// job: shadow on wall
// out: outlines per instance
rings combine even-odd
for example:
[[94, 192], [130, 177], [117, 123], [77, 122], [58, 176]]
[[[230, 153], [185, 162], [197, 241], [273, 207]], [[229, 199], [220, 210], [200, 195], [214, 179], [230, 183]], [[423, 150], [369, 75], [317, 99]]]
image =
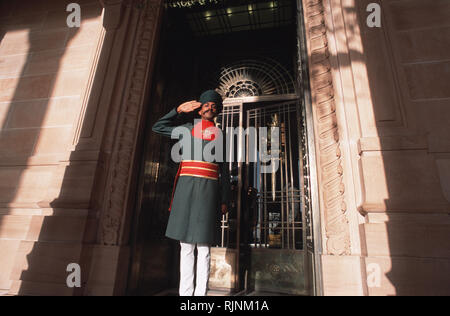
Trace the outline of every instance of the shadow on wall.
[[[365, 224], [360, 225], [362, 249], [367, 269], [369, 283], [366, 290], [369, 295], [450, 295], [450, 226], [448, 193], [448, 179], [443, 178], [444, 170], [436, 161], [445, 158], [448, 167], [450, 152], [449, 128], [450, 112], [448, 105], [450, 94], [442, 84], [444, 73], [437, 68], [449, 69], [449, 46], [444, 34], [449, 34], [450, 8], [448, 1], [437, 1], [432, 5], [422, 1], [414, 1], [414, 7], [408, 3], [375, 1], [382, 4], [382, 28], [369, 28], [366, 23], [366, 6], [375, 0], [357, 1], [357, 8], [343, 6], [343, 14], [348, 19], [353, 16], [360, 17], [359, 24], [363, 45], [359, 48], [355, 24], [345, 23], [345, 32], [348, 37], [349, 53], [338, 50], [332, 57], [337, 59], [343, 80], [349, 79], [343, 71], [352, 71], [353, 86], [357, 93], [356, 106], [361, 126], [347, 126], [352, 138], [359, 139], [360, 147], [361, 199], [360, 212], [365, 218]], [[364, 89], [367, 75], [370, 90]], [[426, 41], [426, 49], [422, 47], [421, 41]], [[376, 272], [381, 272], [381, 279], [376, 276]], [[331, 32], [342, 32], [341, 28]]]
[[[62, 203], [55, 206], [50, 202], [57, 196], [61, 185], [61, 192], [67, 193], [65, 187], [74, 188], [74, 179], [63, 172], [68, 164], [66, 157], [72, 143], [72, 130], [80, 112], [83, 99], [83, 92], [89, 72], [89, 64], [95, 39], [90, 20], [100, 17], [102, 9], [98, 0], [78, 0], [82, 11], [81, 28], [69, 28], [65, 22], [70, 12], [66, 12], [66, 5], [74, 1], [11, 1], [1, 0], [0, 5], [0, 78], [0, 169], [2, 181], [0, 188], [0, 243], [3, 251], [2, 270], [0, 274], [0, 288], [9, 289], [10, 293], [20, 295], [73, 294], [73, 290], [66, 287], [67, 263], [80, 262], [82, 243], [93, 240], [83, 235], [89, 205]], [[83, 187], [83, 182], [78, 180], [76, 185]]]

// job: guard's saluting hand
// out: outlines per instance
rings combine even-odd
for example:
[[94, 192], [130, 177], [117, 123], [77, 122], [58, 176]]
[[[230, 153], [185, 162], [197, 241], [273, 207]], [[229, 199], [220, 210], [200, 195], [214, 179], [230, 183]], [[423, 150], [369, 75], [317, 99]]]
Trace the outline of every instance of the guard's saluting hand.
[[197, 100], [193, 100], [184, 103], [178, 106], [177, 111], [179, 113], [188, 113], [193, 111], [196, 109], [200, 108], [202, 104], [201, 103], [196, 101]]

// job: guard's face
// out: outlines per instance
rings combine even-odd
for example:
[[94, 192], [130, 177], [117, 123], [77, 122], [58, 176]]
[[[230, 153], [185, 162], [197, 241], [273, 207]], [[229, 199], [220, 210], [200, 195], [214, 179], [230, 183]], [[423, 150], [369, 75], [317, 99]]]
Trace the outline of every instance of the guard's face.
[[217, 116], [218, 112], [218, 108], [215, 102], [208, 102], [203, 104], [199, 112], [198, 112], [202, 119], [207, 120], [212, 120]]

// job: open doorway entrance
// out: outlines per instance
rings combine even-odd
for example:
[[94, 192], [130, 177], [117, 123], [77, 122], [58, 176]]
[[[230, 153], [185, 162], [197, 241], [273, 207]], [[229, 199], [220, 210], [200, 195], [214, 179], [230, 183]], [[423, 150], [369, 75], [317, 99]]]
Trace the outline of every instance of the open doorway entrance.
[[218, 121], [222, 128], [231, 127], [254, 128], [275, 126], [280, 128], [280, 155], [279, 168], [272, 173], [261, 173], [261, 164], [248, 158], [250, 137], [233, 144], [238, 155], [248, 154], [244, 159], [229, 165], [234, 190], [233, 207], [217, 226], [218, 242], [212, 249], [212, 266], [209, 286], [212, 294], [222, 295], [271, 293], [276, 294], [308, 295], [313, 293], [314, 281], [313, 275], [314, 257], [311, 208], [309, 202], [307, 135], [301, 85], [298, 81], [305, 76], [300, 75], [298, 17], [297, 1], [281, 0], [275, 1], [233, 1], [182, 8], [168, 6], [164, 15], [160, 45], [152, 86], [143, 146], [143, 152], [132, 238], [132, 259], [127, 293], [134, 295], [176, 295], [179, 277], [179, 243], [168, 239], [164, 235], [169, 215], [167, 211], [177, 166], [170, 158], [172, 141], [151, 133], [151, 127], [155, 121], [176, 106], [186, 101], [197, 99], [201, 92], [208, 89], [218, 89], [225, 98], [224, 109]]

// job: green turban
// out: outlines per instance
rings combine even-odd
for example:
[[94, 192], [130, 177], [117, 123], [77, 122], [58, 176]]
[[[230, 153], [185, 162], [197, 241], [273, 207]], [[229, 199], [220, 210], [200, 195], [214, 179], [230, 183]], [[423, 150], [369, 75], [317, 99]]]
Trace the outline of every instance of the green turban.
[[214, 90], [207, 90], [200, 95], [199, 102], [203, 105], [204, 103], [211, 102], [215, 102], [216, 105], [219, 111], [222, 109], [222, 99], [221, 95]]

